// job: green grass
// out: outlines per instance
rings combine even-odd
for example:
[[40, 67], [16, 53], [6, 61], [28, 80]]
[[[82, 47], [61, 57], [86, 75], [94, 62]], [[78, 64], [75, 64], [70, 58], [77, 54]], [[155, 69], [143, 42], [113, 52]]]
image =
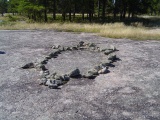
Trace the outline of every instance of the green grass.
[[143, 26], [143, 24], [138, 22], [131, 23], [130, 25], [126, 25], [123, 23], [122, 22], [116, 23], [101, 24], [95, 23], [90, 24], [88, 23], [68, 23], [70, 22], [64, 23], [60, 22], [52, 23], [39, 23], [25, 22], [28, 20], [24, 18], [23, 19], [18, 17], [13, 18], [9, 16], [9, 17], [4, 18], [0, 17], [0, 20], [2, 20], [4, 21], [0, 23], [0, 29], [3, 30], [24, 30], [28, 29], [33, 30], [37, 29], [40, 30], [44, 29], [45, 30], [56, 30], [72, 32], [85, 32], [96, 33], [96, 34], [104, 37], [115, 38], [123, 38], [139, 40], [160, 40], [160, 29], [154, 29]]

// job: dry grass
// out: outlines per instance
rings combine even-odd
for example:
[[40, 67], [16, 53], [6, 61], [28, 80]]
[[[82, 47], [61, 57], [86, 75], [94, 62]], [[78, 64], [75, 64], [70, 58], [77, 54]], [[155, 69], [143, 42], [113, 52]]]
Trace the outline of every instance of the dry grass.
[[40, 29], [55, 30], [65, 31], [80, 32], [87, 32], [96, 33], [101, 36], [113, 38], [125, 38], [141, 40], [160, 40], [160, 32], [153, 32], [153, 30], [150, 30], [146, 28], [141, 26], [141, 25], [135, 27], [133, 26], [127, 26], [122, 23], [106, 24], [87, 24], [69, 23], [46, 23], [48, 24], [42, 23], [33, 23], [19, 22], [14, 23], [16, 24], [4, 25], [0, 25], [0, 29], [7, 30], [5, 29], [14, 30], [22, 30], [31, 29], [31, 30], [35, 29], [42, 30]]

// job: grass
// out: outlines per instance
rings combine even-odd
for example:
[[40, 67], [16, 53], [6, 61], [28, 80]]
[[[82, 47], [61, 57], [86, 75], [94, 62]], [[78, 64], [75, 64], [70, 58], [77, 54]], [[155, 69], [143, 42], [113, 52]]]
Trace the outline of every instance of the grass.
[[[99, 35], [104, 37], [115, 38], [123, 38], [139, 40], [160, 40], [160, 29], [156, 29], [156, 30], [145, 27], [142, 24], [138, 23], [134, 23], [129, 26], [126, 25], [122, 23], [116, 23], [100, 24], [96, 23], [92, 24], [82, 23], [28, 23], [24, 21], [8, 21], [4, 24], [0, 23], [0, 29], [3, 30], [36, 30], [56, 30], [72, 32], [86, 32], [95, 33]], [[5, 18], [1, 19], [0, 17], [0, 20], [5, 20], [3, 19]], [[11, 19], [15, 20], [12, 18], [11, 18]]]

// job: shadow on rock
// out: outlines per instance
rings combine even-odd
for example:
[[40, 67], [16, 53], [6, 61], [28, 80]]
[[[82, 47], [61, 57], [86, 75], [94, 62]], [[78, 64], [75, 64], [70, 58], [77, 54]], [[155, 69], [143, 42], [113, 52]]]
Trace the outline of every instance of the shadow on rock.
[[0, 51], [0, 54], [6, 54], [4, 51]]

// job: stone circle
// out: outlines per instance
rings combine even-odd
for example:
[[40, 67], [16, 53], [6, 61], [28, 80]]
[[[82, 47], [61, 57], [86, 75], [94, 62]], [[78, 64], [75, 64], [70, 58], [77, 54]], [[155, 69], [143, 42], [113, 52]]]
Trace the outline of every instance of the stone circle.
[[[29, 63], [21, 67], [21, 68], [26, 69], [34, 68], [39, 71], [40, 71], [40, 75], [39, 84], [42, 85], [48, 86], [49, 88], [56, 89], [60, 86], [65, 84], [66, 83], [72, 78], [84, 78], [93, 79], [99, 75], [101, 74], [105, 74], [109, 72], [108, 68], [112, 65], [111, 64], [117, 60], [117, 58], [116, 54], [112, 54], [117, 50], [114, 46], [110, 46], [110, 48], [100, 49], [102, 48], [98, 47], [95, 43], [86, 43], [82, 41], [78, 43], [78, 45], [70, 47], [58, 45], [53, 45], [52, 48], [53, 49], [51, 53], [44, 58], [45, 59], [38, 63]], [[103, 55], [107, 56], [107, 60], [103, 61], [101, 61], [101, 64], [98, 64], [84, 74], [81, 74], [81, 71], [78, 69], [80, 68], [76, 68], [67, 73], [61, 75], [59, 74], [55, 71], [54, 73], [50, 73], [50, 72], [46, 67], [46, 65], [50, 59], [52, 59], [56, 58], [62, 53], [68, 51], [76, 51], [74, 50], [79, 50], [81, 51], [85, 50], [94, 52], [103, 53]]]

